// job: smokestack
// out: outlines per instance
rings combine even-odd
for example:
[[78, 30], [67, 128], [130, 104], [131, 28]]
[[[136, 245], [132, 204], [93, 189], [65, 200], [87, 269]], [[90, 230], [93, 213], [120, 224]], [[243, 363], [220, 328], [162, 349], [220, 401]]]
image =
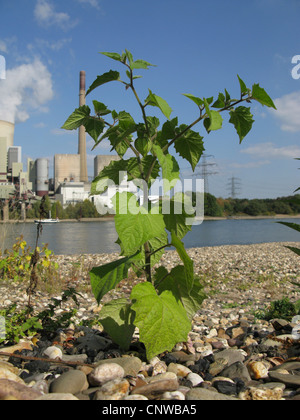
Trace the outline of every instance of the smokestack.
[[[79, 129], [78, 153], [80, 156], [80, 181], [83, 182], [88, 182], [87, 165], [86, 142], [86, 134], [84, 126], [80, 126]], [[82, 106], [86, 104], [86, 75], [85, 71], [80, 71], [80, 81], [79, 102], [79, 106]]]

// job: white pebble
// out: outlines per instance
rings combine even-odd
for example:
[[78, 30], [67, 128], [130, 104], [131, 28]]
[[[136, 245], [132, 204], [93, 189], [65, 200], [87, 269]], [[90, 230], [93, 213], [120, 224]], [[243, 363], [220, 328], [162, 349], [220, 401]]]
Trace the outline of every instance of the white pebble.
[[63, 355], [62, 350], [59, 348], [55, 346], [50, 346], [52, 347], [48, 347], [44, 352], [44, 356], [45, 355], [51, 359], [55, 359], [57, 358], [62, 359]]
[[199, 375], [193, 372], [188, 374], [187, 379], [193, 384], [193, 388], [194, 387], [198, 385], [203, 382], [204, 382], [203, 378]]

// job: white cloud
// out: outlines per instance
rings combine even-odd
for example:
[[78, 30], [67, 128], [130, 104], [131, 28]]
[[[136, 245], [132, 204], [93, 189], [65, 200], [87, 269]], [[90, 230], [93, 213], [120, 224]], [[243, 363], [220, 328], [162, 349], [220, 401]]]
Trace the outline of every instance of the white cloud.
[[259, 168], [259, 167], [267, 165], [271, 163], [269, 160], [265, 160], [261, 161], [257, 161], [244, 163], [233, 163], [228, 166], [237, 169], [248, 169]]
[[39, 59], [35, 59], [32, 63], [24, 64], [6, 71], [6, 79], [0, 85], [0, 119], [15, 123], [26, 121], [30, 116], [30, 112], [35, 110], [47, 112], [46, 104], [53, 98], [52, 76], [46, 67]]
[[252, 155], [258, 158], [265, 158], [269, 159], [274, 158], [278, 158], [282, 159], [283, 158], [292, 159], [300, 156], [300, 147], [294, 145], [279, 147], [275, 146], [272, 142], [265, 142], [267, 143], [262, 143], [251, 146], [241, 151], [241, 153]]
[[48, 26], [56, 25], [60, 27], [65, 30], [70, 29], [77, 25], [78, 21], [71, 19], [70, 15], [64, 12], [57, 12], [52, 4], [47, 0], [37, 0], [37, 2], [34, 11], [34, 15], [38, 23], [42, 26]]
[[88, 4], [93, 7], [99, 10], [100, 10], [100, 6], [98, 0], [76, 0], [80, 3], [84, 4]]
[[283, 131], [296, 132], [300, 131], [300, 91], [297, 91], [277, 99], [276, 98], [274, 102], [278, 110], [271, 110], [272, 114], [277, 118], [278, 118], [281, 123], [281, 128]]

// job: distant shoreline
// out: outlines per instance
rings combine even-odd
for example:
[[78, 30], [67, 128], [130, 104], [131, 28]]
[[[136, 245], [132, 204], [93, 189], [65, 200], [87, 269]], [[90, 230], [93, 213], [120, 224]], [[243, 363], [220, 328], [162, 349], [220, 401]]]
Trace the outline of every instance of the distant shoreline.
[[[266, 216], [250, 216], [246, 215], [240, 216], [238, 215], [226, 217], [215, 217], [205, 216], [203, 221], [211, 221], [234, 220], [248, 220], [271, 219], [300, 219], [300, 214], [295, 215], [277, 214], [278, 215]], [[103, 217], [101, 218], [93, 218], [71, 219], [64, 219], [60, 220], [60, 223], [80, 223], [103, 222], [109, 222], [114, 221], [114, 217]], [[34, 223], [34, 219], [27, 219], [26, 221], [14, 220], [10, 220], [6, 222], [0, 220], [0, 224], [4, 224], [6, 223], [13, 224]]]

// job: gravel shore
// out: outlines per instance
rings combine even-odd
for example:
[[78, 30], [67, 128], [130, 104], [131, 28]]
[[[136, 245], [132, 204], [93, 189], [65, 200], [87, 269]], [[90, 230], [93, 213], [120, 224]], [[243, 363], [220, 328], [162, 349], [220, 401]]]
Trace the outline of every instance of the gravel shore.
[[[298, 243], [266, 243], [250, 245], [234, 245], [188, 249], [187, 252], [194, 262], [195, 273], [199, 276], [205, 286], [205, 290], [209, 297], [202, 306], [201, 311], [211, 311], [215, 316], [219, 316], [230, 309], [237, 311], [242, 309], [248, 313], [263, 309], [272, 301], [287, 296], [293, 301], [300, 298], [300, 292], [290, 281], [299, 281], [300, 274], [300, 258], [284, 246], [298, 246]], [[99, 311], [90, 288], [89, 269], [112, 261], [118, 258], [119, 254], [96, 254], [91, 255], [54, 256], [55, 261], [59, 264], [59, 280], [62, 287], [69, 286], [75, 287], [81, 294], [78, 299], [80, 305], [78, 316], [86, 319]], [[27, 296], [23, 294], [27, 285], [16, 283], [4, 283], [0, 282], [0, 307], [6, 307], [10, 302], [22, 307], [27, 301]], [[104, 297], [104, 302], [131, 292], [132, 285], [139, 281], [133, 273], [127, 281], [123, 281], [115, 291], [110, 293]], [[176, 252], [167, 251], [161, 260], [161, 264], [170, 269], [181, 262]], [[51, 296], [46, 291], [39, 291], [36, 301], [38, 310], [46, 307]], [[72, 301], [68, 305], [73, 306]]]
[[[208, 247], [187, 250], [195, 265], [195, 272], [201, 278], [208, 296], [193, 320], [187, 343], [178, 343], [172, 351], [147, 360], [138, 340], [140, 335], [136, 329], [130, 352], [124, 352], [115, 345], [99, 326], [87, 327], [75, 326], [80, 321], [96, 318], [100, 310], [91, 292], [88, 273], [91, 268], [117, 259], [117, 254], [59, 256], [54, 257], [58, 263], [61, 287], [74, 286], [79, 292], [77, 313], [72, 325], [64, 329], [59, 328], [53, 336], [37, 337], [24, 341], [13, 347], [0, 346], [0, 399], [31, 400], [187, 400], [300, 400], [300, 358], [299, 317], [294, 317], [291, 322], [281, 319], [266, 320], [256, 315], [268, 308], [270, 302], [287, 296], [292, 302], [300, 299], [300, 291], [291, 281], [299, 282], [300, 258], [285, 247], [299, 245], [295, 243], [269, 243], [256, 245]], [[0, 309], [16, 302], [18, 309], [27, 305], [26, 285], [0, 282]], [[117, 289], [104, 297], [103, 303], [116, 297], [129, 296], [132, 286], [139, 280], [131, 273], [128, 279], [121, 282]], [[41, 289], [34, 300], [36, 312], [41, 311], [49, 305], [51, 295]], [[174, 251], [167, 251], [162, 260], [162, 264], [169, 269], [181, 261]], [[74, 303], [67, 301], [60, 313], [75, 307]]]

